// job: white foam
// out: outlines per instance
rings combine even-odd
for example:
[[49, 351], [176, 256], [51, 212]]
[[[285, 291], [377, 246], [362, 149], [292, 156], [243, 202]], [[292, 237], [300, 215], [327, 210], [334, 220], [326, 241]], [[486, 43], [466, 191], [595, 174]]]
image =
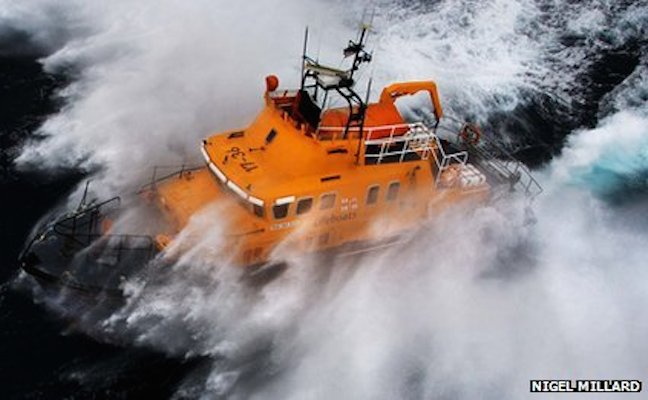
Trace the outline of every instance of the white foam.
[[[245, 126], [261, 107], [265, 74], [277, 73], [286, 87], [295, 85], [298, 78], [303, 27], [313, 20], [310, 15], [317, 15], [320, 21], [331, 13], [320, 4], [299, 2], [262, 2], [232, 7], [230, 3], [201, 1], [189, 3], [151, 1], [134, 4], [125, 0], [102, 6], [74, 1], [41, 7], [57, 9], [94, 33], [73, 38], [55, 53], [43, 60], [47, 69], [58, 70], [72, 65], [78, 72], [78, 79], [62, 93], [68, 103], [61, 113], [50, 118], [40, 130], [46, 138], [27, 147], [17, 162], [47, 169], [65, 166], [104, 167], [103, 180], [111, 183], [110, 189], [142, 181], [156, 164], [177, 164], [198, 162], [199, 140], [213, 132]], [[35, 3], [33, 12], [45, 12]]]
[[[314, 265], [302, 260], [278, 279], [257, 291], [241, 286], [239, 272], [229, 267], [219, 248], [222, 237], [216, 209], [196, 216], [176, 246], [189, 246], [164, 280], [129, 282], [130, 303], [100, 328], [138, 344], [181, 356], [207, 355], [215, 360], [210, 372], [195, 391], [207, 397], [227, 392], [240, 398], [474, 398], [526, 398], [529, 379], [600, 379], [631, 378], [648, 379], [647, 313], [646, 230], [593, 195], [588, 181], [572, 178], [610, 158], [635, 161], [615, 171], [625, 174], [644, 158], [645, 121], [640, 114], [623, 112], [611, 117], [594, 130], [578, 132], [569, 142], [565, 152], [542, 173], [546, 194], [538, 199], [535, 226], [525, 225], [521, 206], [514, 201], [470, 212], [458, 210], [439, 219], [400, 253], [387, 253], [352, 265], [341, 261], [326, 279], [318, 278], [326, 265]], [[199, 161], [199, 140], [209, 132], [245, 125], [260, 106], [264, 75], [277, 72], [285, 84], [296, 83], [303, 25], [319, 25], [322, 59], [332, 59], [356, 21], [332, 22], [340, 15], [359, 14], [369, 3], [321, 2], [140, 1], [136, 4], [123, 0], [103, 4], [83, 2], [3, 2], [1, 20], [19, 23], [57, 51], [43, 61], [52, 71], [73, 65], [79, 77], [63, 94], [68, 105], [41, 128], [46, 140], [28, 145], [18, 162], [52, 169], [64, 165], [100, 166], [106, 194], [142, 180], [151, 165]], [[526, 101], [525, 91], [545, 91], [569, 101], [578, 72], [588, 65], [586, 46], [564, 47], [559, 40], [566, 28], [594, 47], [606, 45], [594, 40], [605, 29], [623, 36], [641, 24], [637, 7], [630, 7], [610, 26], [595, 23], [617, 6], [601, 2], [591, 12], [578, 3], [558, 2], [544, 12], [536, 2], [495, 0], [482, 2], [441, 1], [430, 5], [376, 2], [374, 87], [393, 80], [435, 78], [448, 111], [484, 116], [493, 111], [509, 110]], [[250, 385], [240, 378], [250, 369], [250, 360], [268, 362], [268, 369]], [[60, 21], [71, 21], [64, 43], [47, 42]]]

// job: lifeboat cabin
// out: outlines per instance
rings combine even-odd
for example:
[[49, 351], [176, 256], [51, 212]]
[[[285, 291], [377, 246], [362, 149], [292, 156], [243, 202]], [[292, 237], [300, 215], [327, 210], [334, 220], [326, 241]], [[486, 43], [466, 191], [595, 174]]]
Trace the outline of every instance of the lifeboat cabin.
[[[190, 218], [208, 204], [218, 202], [222, 210], [220, 219], [214, 224], [223, 224], [227, 235], [227, 250], [237, 264], [243, 266], [260, 265], [273, 258], [278, 245], [306, 252], [319, 252], [333, 249], [352, 252], [364, 251], [396, 241], [400, 233], [417, 228], [421, 222], [448, 205], [467, 199], [483, 199], [490, 191], [485, 175], [468, 162], [467, 151], [450, 152], [448, 144], [434, 133], [443, 114], [435, 83], [430, 81], [397, 83], [384, 88], [377, 102], [368, 104], [354, 89], [354, 74], [362, 63], [371, 61], [371, 55], [364, 51], [364, 29], [358, 40], [349, 42], [344, 55], [353, 57], [350, 69], [342, 70], [321, 65], [304, 53], [301, 86], [298, 90], [279, 90], [279, 80], [273, 75], [266, 78], [265, 106], [249, 127], [212, 135], [203, 141], [201, 150], [206, 166], [155, 185], [149, 193], [171, 223], [172, 231], [160, 233], [154, 240], [158, 248], [163, 250], [189, 222]], [[421, 122], [406, 122], [394, 104], [397, 98], [421, 92], [429, 96], [434, 120], [430, 128]], [[330, 107], [333, 98], [343, 107]]]

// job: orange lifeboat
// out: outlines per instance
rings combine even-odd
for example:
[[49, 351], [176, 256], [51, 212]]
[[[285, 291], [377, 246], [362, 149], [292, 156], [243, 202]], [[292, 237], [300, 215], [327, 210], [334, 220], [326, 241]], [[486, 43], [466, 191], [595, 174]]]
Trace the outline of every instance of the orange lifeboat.
[[[99, 288], [105, 292], [108, 283], [118, 292], [122, 277], [130, 274], [133, 267], [152, 259], [163, 260], [174, 242], [201, 212], [217, 204], [222, 215], [212, 222], [222, 228], [226, 258], [236, 265], [253, 271], [277, 259], [278, 249], [291, 249], [306, 253], [358, 253], [396, 243], [408, 233], [419, 229], [438, 212], [460, 202], [485, 200], [495, 186], [516, 187], [520, 182], [524, 191], [539, 187], [524, 166], [514, 160], [502, 161], [504, 153], [491, 157], [480, 130], [460, 134], [441, 123], [444, 117], [436, 85], [433, 81], [394, 83], [384, 88], [377, 102], [368, 104], [354, 89], [354, 74], [362, 64], [371, 61], [371, 55], [364, 51], [366, 27], [357, 42], [351, 41], [344, 54], [353, 57], [350, 68], [343, 70], [325, 66], [304, 54], [301, 86], [294, 90], [281, 90], [278, 77], [271, 75], [266, 78], [265, 104], [260, 113], [245, 127], [212, 134], [201, 143], [200, 152], [205, 164], [154, 178], [138, 192], [143, 202], [152, 206], [162, 223], [155, 231], [118, 235], [112, 232], [112, 206], [119, 202], [118, 197], [102, 203], [82, 201], [78, 209], [57, 219], [37, 232], [21, 258], [24, 270], [39, 278], [81, 288]], [[427, 126], [422, 122], [406, 122], [396, 107], [395, 100], [424, 91], [429, 94], [436, 122], [434, 126]], [[91, 275], [94, 283], [83, 282], [69, 273], [69, 264], [84, 263], [84, 279]], [[330, 96], [339, 96], [348, 107], [326, 109]], [[378, 219], [381, 223], [381, 230], [374, 229]], [[111, 280], [103, 286], [97, 281]]]

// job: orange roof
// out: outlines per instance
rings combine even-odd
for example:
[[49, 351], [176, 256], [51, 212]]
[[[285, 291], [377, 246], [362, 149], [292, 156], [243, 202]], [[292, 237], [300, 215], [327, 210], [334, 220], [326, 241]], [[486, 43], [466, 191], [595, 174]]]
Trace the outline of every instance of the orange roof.
[[[385, 125], [391, 125], [404, 124], [405, 122], [393, 103], [374, 103], [367, 106], [364, 125], [366, 127], [373, 127]], [[341, 127], [346, 125], [349, 115], [349, 111], [348, 107], [343, 107], [327, 110], [323, 115], [319, 126], [328, 127]]]
[[[243, 134], [233, 135], [231, 133], [217, 134], [207, 139], [205, 149], [213, 163], [230, 180], [248, 194], [266, 200], [291, 194], [303, 185], [320, 184], [320, 177], [356, 169], [355, 154], [358, 144], [356, 140], [330, 142], [318, 141], [294, 126], [292, 122], [282, 118], [281, 111], [276, 109], [271, 105], [267, 105], [257, 118]], [[273, 129], [277, 132], [273, 140], [266, 144], [266, 139]], [[347, 152], [328, 154], [332, 148], [344, 148]]]

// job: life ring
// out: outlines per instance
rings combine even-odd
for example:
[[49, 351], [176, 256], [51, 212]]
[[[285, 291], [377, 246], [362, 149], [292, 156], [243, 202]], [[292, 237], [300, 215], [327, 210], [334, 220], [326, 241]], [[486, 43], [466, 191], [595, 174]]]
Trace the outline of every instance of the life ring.
[[465, 143], [473, 145], [477, 144], [481, 136], [481, 131], [478, 126], [474, 124], [466, 123], [461, 129], [459, 136], [462, 140]]

